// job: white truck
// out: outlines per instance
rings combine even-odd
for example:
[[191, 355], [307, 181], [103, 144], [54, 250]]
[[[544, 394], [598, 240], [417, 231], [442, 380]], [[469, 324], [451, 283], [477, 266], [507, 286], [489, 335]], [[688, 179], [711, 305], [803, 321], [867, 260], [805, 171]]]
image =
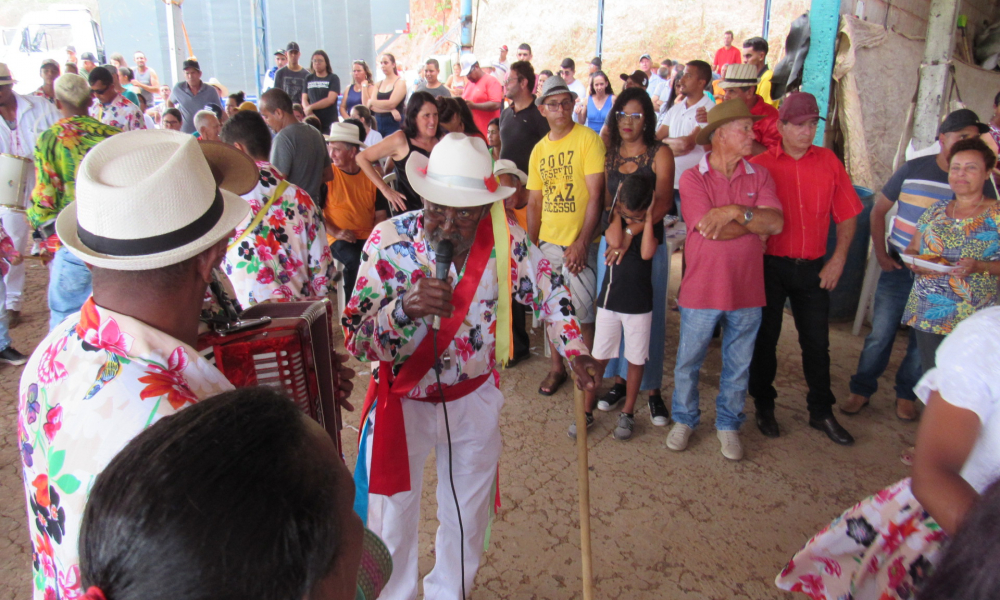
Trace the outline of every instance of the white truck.
[[41, 85], [40, 67], [43, 60], [52, 58], [62, 65], [67, 61], [66, 47], [75, 47], [78, 59], [84, 52], [92, 52], [99, 60], [99, 64], [105, 63], [105, 52], [100, 26], [94, 19], [89, 9], [80, 4], [52, 4], [48, 10], [27, 12], [16, 28], [3, 30], [3, 45], [0, 49], [0, 62], [7, 64], [15, 80], [15, 91], [24, 94], [32, 92]]

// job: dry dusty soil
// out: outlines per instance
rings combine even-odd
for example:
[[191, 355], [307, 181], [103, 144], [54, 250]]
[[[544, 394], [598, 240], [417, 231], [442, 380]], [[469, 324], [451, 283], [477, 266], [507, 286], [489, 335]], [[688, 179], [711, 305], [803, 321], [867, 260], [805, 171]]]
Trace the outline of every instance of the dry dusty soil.
[[[589, 438], [594, 566], [596, 598], [671, 599], [683, 600], [768, 599], [788, 597], [773, 586], [774, 577], [805, 540], [841, 511], [867, 495], [908, 475], [897, 456], [914, 440], [916, 425], [897, 422], [893, 409], [892, 377], [901, 357], [903, 338], [898, 341], [887, 376], [862, 416], [840, 418], [859, 441], [851, 448], [838, 447], [808, 426], [800, 359], [794, 328], [787, 318], [779, 350], [778, 413], [783, 435], [777, 440], [764, 439], [753, 424], [752, 402], [747, 403], [748, 422], [742, 429], [746, 458], [737, 464], [722, 458], [712, 427], [721, 356], [717, 343], [710, 351], [702, 373], [702, 423], [684, 454], [665, 449], [666, 429], [651, 426], [645, 406], [638, 410], [635, 438], [624, 443], [612, 439], [613, 415], [601, 412]], [[501, 473], [502, 508], [494, 525], [492, 543], [470, 596], [476, 599], [580, 599], [580, 548], [575, 445], [565, 434], [572, 417], [572, 393], [567, 385], [550, 399], [536, 394], [547, 364], [538, 347], [535, 356], [501, 376], [506, 402], [501, 422], [504, 439]], [[29, 599], [30, 550], [19, 459], [15, 441], [19, 368], [0, 366], [0, 600]], [[29, 263], [25, 320], [13, 333], [16, 348], [28, 353], [44, 335], [48, 316], [45, 301], [46, 270], [36, 262]], [[849, 324], [835, 324], [831, 333], [832, 377], [835, 394], [844, 399], [863, 340], [850, 335]], [[434, 472], [427, 468], [420, 542], [422, 575], [433, 566]], [[679, 316], [670, 313], [664, 393], [670, 395]], [[344, 429], [348, 463], [353, 467], [355, 430]], [[680, 256], [675, 254], [672, 287], [676, 293]], [[357, 427], [357, 415], [347, 415], [347, 425]]]

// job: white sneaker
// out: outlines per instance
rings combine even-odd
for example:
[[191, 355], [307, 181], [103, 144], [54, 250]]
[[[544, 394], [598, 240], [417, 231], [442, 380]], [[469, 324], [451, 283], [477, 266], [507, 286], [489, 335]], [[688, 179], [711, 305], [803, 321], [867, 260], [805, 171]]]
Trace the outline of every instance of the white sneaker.
[[743, 451], [738, 432], [730, 430], [724, 431], [717, 431], [717, 436], [721, 444], [721, 452], [725, 458], [735, 461], [741, 460], [743, 456]]
[[682, 451], [686, 449], [690, 438], [693, 433], [692, 428], [680, 423], [675, 423], [668, 434], [666, 442], [666, 446], [673, 451]]

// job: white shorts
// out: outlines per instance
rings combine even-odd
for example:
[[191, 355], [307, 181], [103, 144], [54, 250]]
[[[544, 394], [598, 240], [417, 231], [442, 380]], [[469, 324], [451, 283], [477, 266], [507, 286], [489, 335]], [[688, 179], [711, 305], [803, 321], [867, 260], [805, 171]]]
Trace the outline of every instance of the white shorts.
[[598, 360], [617, 358], [623, 329], [625, 334], [625, 341], [624, 350], [626, 362], [636, 365], [644, 365], [649, 356], [650, 331], [652, 319], [652, 312], [640, 314], [627, 314], [612, 311], [598, 307], [595, 324], [595, 335], [592, 356]]

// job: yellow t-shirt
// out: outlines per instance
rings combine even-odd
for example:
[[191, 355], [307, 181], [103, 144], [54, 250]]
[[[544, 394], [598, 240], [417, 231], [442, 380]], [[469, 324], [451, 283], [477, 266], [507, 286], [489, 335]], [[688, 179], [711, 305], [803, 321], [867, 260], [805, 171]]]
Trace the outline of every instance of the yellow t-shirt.
[[771, 90], [773, 71], [769, 68], [759, 79], [757, 87], [757, 94], [761, 96], [766, 103], [776, 108], [779, 108], [780, 101], [771, 99]]
[[557, 141], [550, 140], [548, 135], [544, 136], [533, 149], [530, 157], [527, 190], [542, 191], [543, 201], [539, 240], [566, 247], [576, 241], [582, 229], [587, 206], [590, 199], [584, 176], [604, 173], [605, 147], [597, 133], [585, 125], [576, 124], [570, 133]]

